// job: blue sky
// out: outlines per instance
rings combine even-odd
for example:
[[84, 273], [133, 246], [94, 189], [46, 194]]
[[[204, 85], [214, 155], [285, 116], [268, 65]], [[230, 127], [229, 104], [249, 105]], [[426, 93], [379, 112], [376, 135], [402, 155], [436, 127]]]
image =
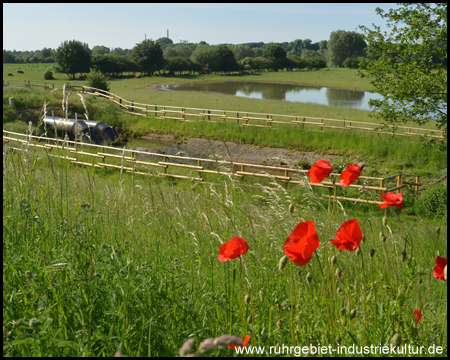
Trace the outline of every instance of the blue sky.
[[77, 40], [88, 44], [90, 48], [96, 45], [103, 45], [110, 48], [118, 47], [131, 49], [145, 38], [154, 40], [166, 36], [169, 29], [169, 37], [176, 43], [183, 39], [193, 43], [204, 41], [211, 45], [224, 43], [237, 44], [249, 42], [288, 42], [298, 39], [310, 39], [314, 42], [328, 40], [331, 32], [337, 30], [354, 31], [360, 25], [365, 25], [371, 28], [373, 23], [384, 28], [385, 22], [375, 11], [377, 5], [385, 10], [398, 6], [393, 3], [333, 3], [329, 4], [315, 3], [270, 3], [144, 3], [131, 4], [109, 3], [93, 4], [80, 3], [49, 4], [37, 3], [3, 3], [3, 50], [40, 50], [45, 47], [56, 48], [65, 40]]

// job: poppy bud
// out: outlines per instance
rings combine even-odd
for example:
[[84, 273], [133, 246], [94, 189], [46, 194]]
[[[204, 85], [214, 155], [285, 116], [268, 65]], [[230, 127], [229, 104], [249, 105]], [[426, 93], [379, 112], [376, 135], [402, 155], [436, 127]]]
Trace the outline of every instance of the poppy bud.
[[252, 324], [252, 315], [250, 314], [247, 319], [247, 323], [250, 324]]
[[340, 295], [342, 292], [341, 288], [338, 287], [336, 291], [337, 295]]
[[342, 276], [343, 271], [342, 270], [341, 268], [337, 268], [335, 272], [336, 279], [337, 278], [341, 278]]
[[384, 227], [385, 226], [387, 225], [387, 218], [385, 215], [382, 219], [382, 223]]
[[287, 255], [283, 255], [280, 259], [278, 265], [280, 271], [283, 271], [287, 263], [289, 258], [288, 259]]
[[295, 208], [295, 206], [293, 202], [291, 202], [289, 206], [289, 212], [292, 214], [294, 212]]
[[355, 255], [356, 253], [356, 256], [360, 256], [361, 255], [361, 251], [359, 247], [356, 249]]
[[344, 328], [347, 324], [347, 320], [345, 317], [341, 319], [341, 323], [343, 327], [344, 325]]
[[246, 294], [244, 299], [246, 304], [250, 304], [251, 300], [251, 295], [248, 293]]
[[337, 258], [335, 255], [331, 257], [331, 264], [334, 265], [337, 263]]
[[405, 250], [403, 250], [401, 254], [402, 260], [402, 262], [405, 262], [407, 257], [407, 254]]
[[258, 294], [261, 301], [265, 300], [264, 299], [264, 291], [265, 290], [261, 289]]
[[392, 337], [390, 342], [392, 346], [396, 347], [400, 346], [402, 342], [402, 338], [401, 338], [400, 334], [397, 333]]
[[373, 257], [375, 253], [375, 251], [372, 247], [369, 251], [370, 258], [371, 257]]
[[335, 339], [335, 341], [337, 344], [341, 344], [340, 343], [342, 340], [340, 336], [338, 334]]
[[346, 308], [344, 307], [343, 306], [340, 310], [340, 312], [341, 316], [345, 316], [346, 312]]
[[276, 324], [276, 325], [279, 330], [282, 326], [282, 321], [283, 320], [279, 319]]
[[312, 278], [312, 274], [310, 273], [308, 273], [306, 277], [306, 280], [308, 284], [311, 284]]
[[354, 319], [356, 317], [357, 311], [356, 309], [352, 309], [349, 316], [350, 320]]

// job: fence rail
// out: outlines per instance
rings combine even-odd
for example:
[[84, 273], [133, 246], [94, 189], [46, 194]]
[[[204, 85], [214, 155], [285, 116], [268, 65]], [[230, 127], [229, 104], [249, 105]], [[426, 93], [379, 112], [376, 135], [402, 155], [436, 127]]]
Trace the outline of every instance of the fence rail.
[[[445, 139], [444, 132], [445, 131], [404, 126], [382, 125], [375, 123], [356, 121], [351, 121], [344, 119], [336, 119], [289, 115], [273, 114], [249, 112], [232, 110], [220, 110], [206, 109], [138, 103], [107, 91], [86, 86], [72, 85], [66, 84], [66, 90], [78, 91], [86, 94], [105, 98], [122, 107], [130, 114], [146, 117], [150, 115], [164, 119], [172, 119], [187, 122], [196, 122], [201, 121], [216, 122], [235, 121], [237, 126], [246, 127], [259, 127], [276, 129], [276, 124], [291, 125], [305, 129], [305, 127], [319, 129], [322, 133], [326, 128], [335, 129], [339, 129], [347, 131], [356, 130], [369, 131], [374, 133], [408, 137], [423, 136], [440, 139]], [[25, 80], [23, 86], [29, 87], [34, 86], [39, 86], [45, 89], [54, 88], [54, 84], [43, 83], [33, 84], [29, 81]], [[5, 79], [3, 83], [5, 87]]]
[[[129, 172], [133, 174], [179, 178], [202, 182], [205, 182], [204, 174], [212, 174], [224, 176], [232, 176], [241, 178], [248, 177], [261, 177], [275, 179], [287, 186], [291, 184], [327, 188], [331, 190], [335, 186], [340, 189], [339, 173], [332, 173], [329, 180], [316, 184], [310, 183], [307, 174], [307, 170], [289, 167], [271, 166], [214, 159], [198, 158], [174, 155], [167, 155], [159, 153], [126, 149], [120, 149], [108, 146], [81, 143], [60, 139], [34, 136], [27, 134], [22, 134], [3, 130], [3, 143], [17, 144], [21, 147], [10, 147], [20, 151], [26, 150], [31, 147], [47, 149], [51, 156], [57, 156], [66, 159], [72, 163], [86, 166], [107, 167]], [[396, 191], [408, 186], [414, 186], [417, 195], [421, 186], [418, 175], [400, 173], [386, 177], [376, 177], [360, 176], [357, 182], [348, 186], [361, 191], [361, 198], [351, 198], [342, 196], [337, 197], [338, 199], [375, 204], [381, 204], [382, 202], [362, 198], [366, 194], [376, 192], [380, 193]], [[95, 152], [83, 151], [83, 148], [89, 148]], [[51, 152], [56, 149], [60, 150], [56, 155]]]

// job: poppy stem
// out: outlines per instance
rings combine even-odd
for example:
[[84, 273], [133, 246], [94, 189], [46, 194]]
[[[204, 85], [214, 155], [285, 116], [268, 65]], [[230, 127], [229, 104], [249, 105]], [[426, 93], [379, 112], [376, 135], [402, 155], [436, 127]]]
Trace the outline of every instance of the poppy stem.
[[240, 255], [239, 257], [240, 265], [240, 269], [239, 288], [239, 300], [241, 317], [244, 333], [243, 337], [244, 335], [245, 337], [246, 329], [246, 324], [242, 308], [242, 272], [242, 259]]
[[425, 294], [422, 304], [420, 308], [420, 312], [422, 313], [422, 310], [425, 303], [428, 292], [430, 287], [432, 276], [433, 268], [434, 258], [436, 251], [437, 244], [439, 237], [440, 233], [440, 229], [438, 226], [437, 231], [437, 235], [433, 250], [432, 254], [431, 263], [431, 270], [429, 277], [428, 285]]
[[363, 252], [362, 249], [360, 254], [361, 258], [361, 262], [362, 274], [363, 294], [363, 298], [364, 318], [364, 334], [365, 340], [367, 340], [366, 336], [367, 320], [367, 312], [366, 305], [367, 301], [366, 297], [365, 278], [364, 265], [363, 256]]

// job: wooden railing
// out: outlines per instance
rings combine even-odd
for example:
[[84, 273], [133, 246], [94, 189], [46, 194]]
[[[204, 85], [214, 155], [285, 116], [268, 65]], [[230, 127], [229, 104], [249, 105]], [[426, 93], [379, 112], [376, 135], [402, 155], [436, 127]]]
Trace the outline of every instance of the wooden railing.
[[[356, 130], [369, 131], [374, 133], [408, 137], [423, 136], [440, 139], [445, 139], [444, 135], [444, 131], [405, 126], [383, 125], [375, 123], [356, 121], [351, 121], [344, 119], [336, 119], [301, 116], [249, 112], [241, 111], [204, 109], [174, 106], [154, 105], [138, 103], [107, 91], [86, 86], [70, 85], [66, 84], [66, 90], [78, 91], [82, 93], [105, 98], [126, 109], [128, 113], [135, 115], [146, 117], [152, 116], [164, 119], [173, 119], [185, 122], [196, 122], [200, 121], [215, 122], [219, 122], [234, 121], [238, 126], [247, 127], [247, 126], [269, 128], [277, 128], [276, 124], [291, 125], [301, 129], [308, 129], [315, 128], [322, 132], [327, 128], [335, 129], [339, 129], [347, 131]], [[50, 84], [31, 84], [30, 81], [24, 81], [23, 86], [39, 86], [49, 90]], [[55, 84], [51, 84], [53, 89]]]
[[[146, 151], [139, 151], [128, 149], [120, 149], [108, 146], [79, 143], [67, 140], [27, 135], [3, 130], [3, 143], [20, 144], [20, 148], [9, 145], [14, 149], [23, 151], [31, 147], [47, 149], [50, 153], [55, 149], [59, 149], [59, 153], [50, 155], [64, 158], [72, 163], [87, 166], [114, 168], [140, 175], [180, 178], [203, 182], [205, 174], [211, 174], [243, 178], [247, 176], [273, 179], [283, 183], [286, 187], [290, 184], [327, 188], [332, 190], [334, 186], [341, 188], [338, 178], [340, 174], [332, 173], [329, 180], [316, 184], [310, 183], [307, 174], [308, 170], [303, 170], [297, 168], [246, 163], [215, 159], [197, 158], [173, 155], [168, 155]], [[361, 198], [351, 198], [337, 195], [336, 199], [375, 204], [382, 204], [378, 201], [363, 199], [362, 196], [375, 192], [380, 193], [398, 191], [407, 186], [414, 186], [416, 195], [419, 191], [420, 184], [418, 175], [408, 174], [397, 174], [386, 177], [376, 177], [360, 176], [357, 182], [348, 187], [361, 190]], [[83, 148], [89, 148], [92, 152], [83, 151]], [[62, 155], [64, 149], [66, 155]]]

